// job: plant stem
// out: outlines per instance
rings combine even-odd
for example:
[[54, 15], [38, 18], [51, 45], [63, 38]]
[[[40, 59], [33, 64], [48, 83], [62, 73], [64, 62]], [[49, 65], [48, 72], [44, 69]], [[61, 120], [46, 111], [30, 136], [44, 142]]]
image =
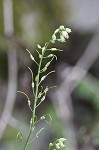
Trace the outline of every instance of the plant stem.
[[51, 41], [51, 39], [46, 45], [44, 51], [43, 50], [42, 54], [39, 64], [37, 76], [36, 87], [35, 95], [34, 104], [32, 116], [32, 124], [31, 124], [29, 133], [24, 146], [23, 150], [27, 150], [28, 143], [32, 134], [35, 122], [35, 117], [36, 109], [38, 94], [39, 84], [40, 72], [43, 58], [47, 48], [49, 45]]

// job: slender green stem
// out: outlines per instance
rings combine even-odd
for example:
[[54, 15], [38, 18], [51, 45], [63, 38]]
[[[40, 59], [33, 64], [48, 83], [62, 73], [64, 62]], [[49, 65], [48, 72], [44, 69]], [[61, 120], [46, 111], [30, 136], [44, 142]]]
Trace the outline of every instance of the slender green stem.
[[48, 147], [48, 150], [50, 150], [50, 147]]
[[32, 128], [30, 128], [30, 130], [25, 144], [24, 149], [25, 150], [27, 149], [27, 146], [32, 133]]
[[31, 124], [29, 133], [24, 146], [23, 150], [26, 150], [28, 145], [28, 143], [32, 134], [35, 122], [35, 118], [36, 108], [38, 95], [39, 85], [40, 72], [43, 58], [47, 48], [49, 46], [50, 42], [50, 40], [46, 45], [44, 51], [43, 50], [42, 54], [39, 64], [37, 76], [38, 77], [36, 83], [36, 88], [35, 95], [34, 104], [32, 116], [32, 124]]

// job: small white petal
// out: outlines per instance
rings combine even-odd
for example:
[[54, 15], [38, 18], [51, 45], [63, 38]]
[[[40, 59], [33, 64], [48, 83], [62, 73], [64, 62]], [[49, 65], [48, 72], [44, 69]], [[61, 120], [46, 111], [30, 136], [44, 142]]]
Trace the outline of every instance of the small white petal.
[[69, 36], [67, 32], [66, 31], [62, 31], [61, 33], [63, 37], [65, 37], [67, 40], [69, 37]]
[[62, 142], [66, 141], [68, 139], [62, 138], [58, 139]]
[[71, 29], [70, 28], [66, 28], [66, 32], [71, 33]]
[[60, 30], [64, 30], [65, 29], [63, 25], [62, 24], [59, 28]]
[[54, 33], [55, 33], [55, 34], [59, 32], [59, 29], [56, 29]]
[[61, 148], [59, 144], [60, 143], [55, 144], [56, 148], [56, 149], [60, 149]]
[[65, 42], [65, 39], [63, 35], [60, 35], [60, 38], [61, 42]]

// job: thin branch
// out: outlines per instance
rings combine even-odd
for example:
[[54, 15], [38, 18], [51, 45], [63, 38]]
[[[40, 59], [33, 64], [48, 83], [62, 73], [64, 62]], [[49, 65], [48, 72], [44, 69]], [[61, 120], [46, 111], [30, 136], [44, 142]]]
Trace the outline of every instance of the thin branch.
[[8, 35], [8, 37], [13, 35], [14, 31], [13, 18], [13, 0], [3, 0], [3, 8], [4, 22], [4, 32], [7, 37]]
[[5, 103], [4, 109], [1, 116], [0, 121], [0, 139], [1, 139], [6, 128], [8, 123], [10, 120], [10, 119], [13, 109], [15, 102], [17, 87], [17, 54], [15, 50], [9, 50], [8, 53], [8, 90], [7, 97]]
[[[12, 46], [8, 48], [9, 50], [7, 51], [8, 57], [8, 90], [7, 97], [5, 103], [4, 109], [1, 116], [0, 121], [0, 139], [1, 139], [6, 128], [8, 123], [10, 120], [11, 115], [13, 110], [14, 105], [16, 96], [17, 84], [17, 54], [15, 49]], [[3, 0], [3, 8], [4, 24], [4, 31], [5, 35], [9, 37], [10, 36], [12, 36], [14, 32], [13, 15], [13, 0]]]

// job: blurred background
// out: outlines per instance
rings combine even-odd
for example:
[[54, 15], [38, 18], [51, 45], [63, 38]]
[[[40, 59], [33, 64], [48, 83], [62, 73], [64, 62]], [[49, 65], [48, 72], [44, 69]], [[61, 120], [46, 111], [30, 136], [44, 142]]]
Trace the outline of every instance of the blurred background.
[[99, 0], [93, 0], [55, 0], [1, 0], [0, 3], [0, 150], [18, 150], [22, 149], [21, 140], [21, 136], [16, 143], [16, 136], [18, 132], [22, 132], [24, 139], [28, 132], [31, 113], [28, 107], [26, 98], [23, 94], [17, 93], [18, 90], [24, 91], [30, 98], [33, 103], [33, 99], [31, 85], [31, 75], [28, 69], [28, 66], [32, 68], [35, 76], [37, 72], [37, 66], [31, 61], [26, 50], [27, 47], [35, 57], [38, 62], [38, 58], [36, 52], [37, 44], [43, 45], [49, 40], [55, 29], [62, 25], [63, 25], [72, 29], [69, 40], [64, 44], [56, 44], [55, 46], [64, 50], [62, 53], [56, 53], [58, 57], [58, 62], [54, 61], [49, 68], [49, 70], [56, 70], [55, 74], [50, 75], [42, 84], [52, 86], [57, 84], [58, 88], [49, 91], [46, 99], [41, 105], [37, 111], [38, 118], [45, 114], [49, 114], [53, 117], [52, 123], [50, 126], [44, 122], [40, 122], [37, 126], [34, 135], [34, 137], [36, 133], [43, 125], [46, 129], [40, 133], [39, 138], [29, 145], [28, 149], [35, 150], [47, 149], [48, 143], [53, 141], [57, 138], [63, 137], [67, 139], [67, 146], [69, 150], [99, 150]]

